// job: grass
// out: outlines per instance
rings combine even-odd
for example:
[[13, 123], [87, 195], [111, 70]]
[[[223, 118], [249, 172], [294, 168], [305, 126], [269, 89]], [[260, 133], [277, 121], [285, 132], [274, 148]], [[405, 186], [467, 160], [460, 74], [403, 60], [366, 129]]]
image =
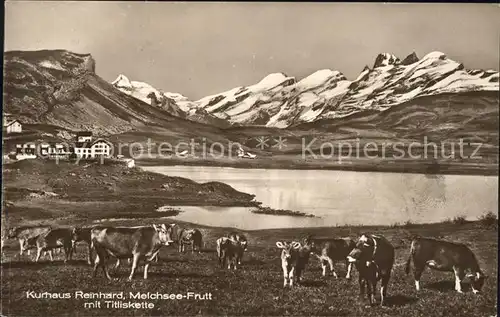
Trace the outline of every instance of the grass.
[[[428, 316], [491, 316], [496, 314], [497, 274], [497, 232], [483, 227], [479, 221], [457, 226], [449, 223], [421, 225], [414, 225], [411, 229], [386, 227], [351, 227], [259, 230], [245, 232], [250, 243], [241, 270], [231, 271], [219, 268], [215, 252], [215, 239], [226, 233], [228, 229], [205, 227], [200, 227], [204, 236], [205, 250], [201, 254], [179, 253], [174, 248], [166, 247], [160, 251], [160, 261], [150, 266], [149, 280], [142, 280], [142, 268], [131, 283], [126, 280], [129, 273], [129, 266], [125, 260], [117, 271], [110, 269], [112, 275], [119, 280], [107, 281], [99, 271], [98, 277], [92, 279], [91, 268], [85, 264], [86, 244], [78, 245], [75, 259], [67, 265], [62, 264], [62, 255], [58, 255], [55, 263], [51, 263], [46, 259], [36, 265], [27, 255], [20, 258], [16, 255], [17, 245], [10, 243], [5, 251], [2, 266], [2, 314], [8, 316], [27, 316], [37, 314], [51, 316], [157, 316], [231, 315], [238, 316], [262, 315], [283, 316], [287, 315], [302, 316]], [[312, 257], [305, 272], [303, 285], [292, 289], [283, 289], [279, 251], [275, 246], [276, 241], [297, 239], [312, 234], [319, 236], [340, 235], [358, 235], [362, 232], [377, 232], [386, 236], [396, 248], [396, 260], [388, 291], [388, 307], [367, 307], [367, 300], [359, 300], [356, 270], [352, 280], [322, 277], [319, 263]], [[422, 290], [416, 293], [412, 277], [404, 274], [404, 264], [408, 256], [409, 242], [407, 238], [410, 233], [426, 236], [445, 235], [447, 240], [467, 243], [475, 253], [482, 269], [489, 277], [484, 286], [482, 295], [473, 295], [466, 282], [464, 294], [455, 293], [453, 274], [426, 270], [421, 280]], [[155, 305], [154, 309], [91, 309], [83, 307], [85, 299], [55, 300], [27, 299], [24, 293], [29, 290], [40, 292], [122, 292], [179, 293], [194, 292], [203, 294], [211, 292], [213, 300], [145, 300]], [[344, 264], [338, 263], [335, 268], [341, 275], [345, 274]], [[125, 221], [117, 225], [137, 225], [142, 221]]]

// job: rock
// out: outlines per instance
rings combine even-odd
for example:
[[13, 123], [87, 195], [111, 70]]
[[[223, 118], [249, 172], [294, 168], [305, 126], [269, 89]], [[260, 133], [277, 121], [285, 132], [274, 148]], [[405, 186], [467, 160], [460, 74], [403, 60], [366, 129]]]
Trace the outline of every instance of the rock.
[[105, 173], [100, 173], [101, 176], [106, 177], [109, 175]]
[[76, 176], [76, 173], [71, 173], [68, 175], [72, 176]]

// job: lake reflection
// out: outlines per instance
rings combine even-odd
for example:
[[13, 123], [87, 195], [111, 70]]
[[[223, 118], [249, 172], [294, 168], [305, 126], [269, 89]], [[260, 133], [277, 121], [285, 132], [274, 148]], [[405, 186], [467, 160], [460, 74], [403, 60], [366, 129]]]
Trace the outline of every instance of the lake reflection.
[[428, 176], [421, 174], [410, 174], [313, 170], [246, 169], [215, 167], [181, 166], [156, 166], [143, 169], [169, 175], [189, 178], [199, 182], [220, 181], [229, 184], [238, 190], [256, 195], [256, 199], [268, 207], [294, 210], [313, 214], [322, 218], [304, 218], [251, 214], [247, 208], [199, 207], [180, 208], [186, 211], [175, 218], [207, 225], [237, 227], [248, 229], [312, 226], [330, 226], [346, 224], [363, 224], [368, 225], [402, 223], [406, 221], [419, 222], [437, 222], [457, 216], [464, 216], [469, 219], [474, 219], [488, 211], [498, 212], [498, 178], [494, 176], [472, 176], [452, 175]]

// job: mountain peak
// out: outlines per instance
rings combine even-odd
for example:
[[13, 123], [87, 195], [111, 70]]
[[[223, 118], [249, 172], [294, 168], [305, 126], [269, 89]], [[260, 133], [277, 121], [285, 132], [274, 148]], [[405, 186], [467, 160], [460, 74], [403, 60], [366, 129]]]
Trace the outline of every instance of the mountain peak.
[[398, 64], [400, 62], [399, 58], [392, 54], [388, 53], [382, 53], [378, 55], [375, 61], [373, 68], [381, 67], [386, 66]]
[[441, 59], [443, 60], [447, 58], [447, 57], [443, 52], [437, 51], [433, 51], [424, 56], [423, 59]]
[[285, 74], [280, 72], [278, 73], [272, 73], [263, 78], [263, 79], [256, 84], [251, 86], [254, 89], [270, 89], [282, 84], [288, 85], [291, 84], [295, 83], [295, 78], [293, 77], [289, 77]]
[[338, 71], [334, 71], [330, 69], [323, 69], [317, 71], [306, 77], [302, 79], [297, 83], [301, 85], [301, 86], [310, 87], [318, 86], [319, 85], [323, 84], [332, 79], [336, 81], [342, 80], [346, 80], [346, 78], [342, 73]]
[[403, 65], [409, 65], [418, 62], [419, 60], [415, 52], [413, 52], [405, 58], [401, 63]]
[[132, 85], [130, 81], [125, 75], [121, 74], [111, 83], [111, 84], [117, 87], [128, 88], [132, 88]]

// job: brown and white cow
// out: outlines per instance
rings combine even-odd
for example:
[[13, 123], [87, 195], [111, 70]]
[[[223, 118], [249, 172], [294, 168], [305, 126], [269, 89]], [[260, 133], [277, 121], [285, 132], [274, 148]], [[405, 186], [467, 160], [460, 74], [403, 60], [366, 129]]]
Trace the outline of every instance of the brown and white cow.
[[65, 263], [71, 259], [73, 251], [74, 237], [72, 228], [53, 228], [48, 232], [44, 234], [39, 235], [36, 239], [37, 255], [35, 261], [38, 262], [41, 256], [42, 252], [48, 252], [50, 257], [51, 261], [53, 261], [53, 250], [63, 248], [65, 256]]
[[192, 253], [197, 249], [200, 254], [203, 246], [202, 237], [201, 232], [197, 229], [192, 229], [184, 228], [176, 224], [171, 224], [168, 228], [170, 236], [173, 241], [178, 244], [179, 252], [184, 252], [186, 244], [192, 246]]
[[228, 237], [233, 240], [238, 242], [241, 246], [237, 249], [238, 253], [237, 257], [238, 265], [241, 265], [241, 260], [242, 262], [244, 252], [247, 251], [248, 246], [248, 242], [247, 238], [243, 234], [235, 232], [228, 233]]
[[394, 263], [395, 254], [394, 247], [384, 236], [372, 234], [373, 235], [363, 234], [358, 240], [355, 247], [348, 256], [349, 262], [354, 263], [358, 271], [359, 275], [358, 279], [360, 288], [360, 295], [363, 296], [365, 291], [365, 285], [367, 288], [367, 294], [371, 306], [375, 301], [375, 294], [378, 281], [381, 280], [381, 287], [380, 291], [381, 297], [380, 305], [383, 306], [385, 298], [387, 294], [387, 289]]
[[150, 263], [158, 254], [162, 246], [169, 245], [173, 242], [168, 231], [166, 226], [163, 224], [136, 228], [96, 227], [91, 230], [91, 235], [92, 245], [97, 253], [94, 265], [93, 275], [96, 276], [98, 266], [102, 268], [106, 277], [111, 280], [111, 277], [108, 272], [106, 264], [108, 257], [112, 256], [119, 259], [128, 258], [133, 258], [131, 272], [128, 279], [132, 280], [140, 260], [144, 260], [144, 279], [147, 279], [148, 270]]
[[[88, 251], [87, 263], [90, 265], [94, 264], [93, 263], [92, 249], [91, 236], [91, 232], [92, 228], [96, 228], [100, 226], [95, 226], [93, 227], [77, 227], [73, 229], [73, 234], [75, 239], [74, 242], [76, 243], [82, 241], [86, 243], [87, 243]], [[120, 265], [120, 260], [118, 257], [114, 268], [117, 269]], [[117, 228], [135, 228], [148, 227], [146, 226], [136, 226], [132, 227], [114, 227]], [[158, 256], [156, 256], [154, 260], [158, 263]], [[131, 263], [131, 259], [129, 258], [127, 263]], [[75, 244], [73, 250], [75, 250]]]
[[327, 264], [329, 267], [331, 272], [336, 279], [338, 275], [334, 269], [335, 262], [342, 261], [345, 263], [347, 271], [346, 276], [348, 280], [351, 276], [353, 264], [348, 262], [347, 257], [354, 248], [356, 244], [354, 240], [348, 237], [340, 238], [317, 238], [310, 236], [303, 241], [310, 244], [312, 252], [319, 260], [322, 266], [322, 275], [326, 276]]
[[22, 227], [16, 227], [12, 228], [8, 231], [7, 238], [11, 239], [16, 238], [18, 239], [20, 246], [20, 255], [23, 255], [23, 252], [27, 250], [29, 256], [30, 252], [30, 248], [36, 247], [36, 238], [41, 235], [47, 233], [51, 230], [51, 226], [26, 226]]
[[284, 282], [283, 286], [285, 287], [289, 284], [291, 288], [295, 283], [300, 283], [302, 280], [302, 273], [305, 269], [308, 262], [311, 251], [310, 245], [301, 245], [301, 243], [296, 241], [290, 242], [286, 242], [276, 241], [276, 246], [283, 251], [281, 251], [281, 263], [283, 271]]
[[411, 262], [413, 262], [415, 283], [416, 290], [420, 291], [420, 279], [425, 267], [440, 271], [454, 272], [455, 278], [455, 291], [462, 293], [461, 283], [465, 277], [471, 278], [471, 286], [474, 293], [479, 293], [484, 283], [485, 277], [479, 266], [478, 262], [473, 252], [464, 244], [416, 236], [412, 240], [410, 250], [410, 254], [405, 267], [406, 274], [409, 274], [410, 270]]

